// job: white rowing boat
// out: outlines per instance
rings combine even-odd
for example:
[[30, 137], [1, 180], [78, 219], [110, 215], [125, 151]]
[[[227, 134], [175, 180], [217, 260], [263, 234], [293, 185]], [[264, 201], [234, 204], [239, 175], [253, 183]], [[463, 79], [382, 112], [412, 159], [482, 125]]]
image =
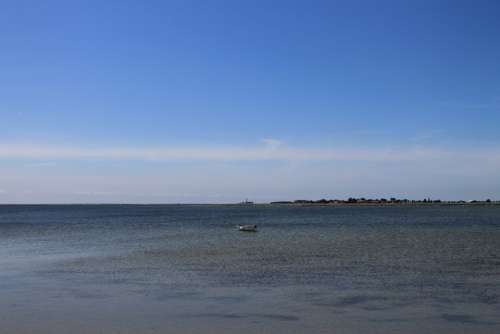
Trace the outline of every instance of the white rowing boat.
[[257, 225], [239, 225], [239, 231], [250, 232], [257, 232]]

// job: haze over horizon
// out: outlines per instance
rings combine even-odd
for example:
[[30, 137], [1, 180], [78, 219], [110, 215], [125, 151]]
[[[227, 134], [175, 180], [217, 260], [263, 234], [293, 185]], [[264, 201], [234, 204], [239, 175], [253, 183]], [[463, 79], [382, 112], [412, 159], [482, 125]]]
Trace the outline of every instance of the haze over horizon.
[[500, 199], [500, 6], [499, 1], [233, 1], [72, 1], [4, 1], [0, 7], [0, 203], [229, 203], [248, 199], [258, 202], [281, 200], [360, 197], [437, 198], [448, 200]]

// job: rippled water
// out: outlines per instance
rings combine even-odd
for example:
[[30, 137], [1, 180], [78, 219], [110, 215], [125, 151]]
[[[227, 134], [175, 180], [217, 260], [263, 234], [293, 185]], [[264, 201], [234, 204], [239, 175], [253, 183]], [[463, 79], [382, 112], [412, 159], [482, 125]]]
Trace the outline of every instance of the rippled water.
[[[500, 333], [500, 206], [336, 206], [314, 207], [156, 205], [149, 206], [112, 205], [68, 205], [64, 206], [0, 206], [0, 333], [249, 333]], [[247, 223], [259, 225], [259, 233], [241, 233], [235, 226]]]

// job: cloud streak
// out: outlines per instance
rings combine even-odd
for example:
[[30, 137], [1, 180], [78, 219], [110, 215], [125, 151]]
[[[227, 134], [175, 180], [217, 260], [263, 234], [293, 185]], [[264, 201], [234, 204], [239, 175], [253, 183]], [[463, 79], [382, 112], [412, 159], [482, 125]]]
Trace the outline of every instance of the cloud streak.
[[404, 149], [400, 148], [360, 149], [295, 147], [279, 145], [270, 145], [266, 142], [266, 146], [205, 146], [131, 147], [100, 147], [96, 148], [77, 146], [41, 145], [0, 144], [0, 158], [21, 158], [41, 160], [46, 159], [98, 159], [129, 160], [164, 161], [183, 161], [187, 160], [204, 161], [376, 161], [385, 162], [439, 160], [474, 160], [479, 163], [484, 162], [500, 163], [500, 150], [495, 148], [480, 150], [452, 150], [440, 148], [426, 147]]
[[[0, 196], [3, 202], [59, 203], [92, 202], [148, 203], [179, 202], [235, 202], [247, 197], [257, 201], [264, 201], [295, 198], [343, 198], [351, 196], [378, 197], [390, 196], [416, 198], [431, 197], [453, 199], [486, 198], [498, 198], [500, 186], [500, 151], [497, 147], [483, 148], [406, 147], [382, 148], [310, 147], [291, 146], [282, 143], [278, 146], [263, 142], [258, 145], [244, 146], [94, 147], [71, 145], [0, 144], [0, 190]], [[124, 163], [130, 161], [187, 161], [180, 166], [176, 164]], [[86, 161], [98, 162], [87, 169]], [[116, 164], [99, 163], [109, 161], [121, 162]], [[279, 162], [267, 164], [267, 160]], [[40, 170], [40, 166], [51, 167]], [[78, 163], [64, 163], [71, 160]]]

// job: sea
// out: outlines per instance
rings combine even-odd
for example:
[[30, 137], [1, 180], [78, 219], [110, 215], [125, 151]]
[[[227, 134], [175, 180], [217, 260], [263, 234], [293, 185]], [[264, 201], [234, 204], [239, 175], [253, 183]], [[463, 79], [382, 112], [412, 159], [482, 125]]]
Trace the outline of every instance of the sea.
[[[500, 206], [490, 205], [340, 205], [318, 206], [256, 205], [0, 205], [0, 333], [16, 334], [33, 333], [93, 333], [356, 333], [500, 333]], [[239, 232], [238, 224], [256, 224], [259, 232]]]

